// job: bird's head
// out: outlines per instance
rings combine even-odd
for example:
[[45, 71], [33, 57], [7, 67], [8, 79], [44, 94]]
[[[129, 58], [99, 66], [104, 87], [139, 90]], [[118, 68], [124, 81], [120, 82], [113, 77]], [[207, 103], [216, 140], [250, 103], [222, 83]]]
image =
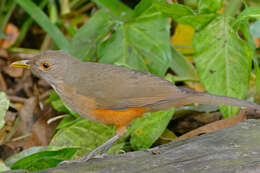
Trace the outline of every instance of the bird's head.
[[54, 84], [64, 79], [66, 75], [66, 71], [67, 71], [71, 63], [76, 60], [74, 57], [70, 56], [62, 51], [47, 51], [36, 55], [29, 60], [25, 60], [17, 61], [11, 64], [10, 66], [12, 67], [30, 69], [33, 73], [35, 75], [45, 80], [50, 84]]

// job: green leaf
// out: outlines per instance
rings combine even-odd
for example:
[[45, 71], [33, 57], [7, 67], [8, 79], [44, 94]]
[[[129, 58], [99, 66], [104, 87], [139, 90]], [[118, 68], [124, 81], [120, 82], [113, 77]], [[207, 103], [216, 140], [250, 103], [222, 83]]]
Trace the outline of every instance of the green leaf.
[[5, 122], [5, 117], [7, 109], [8, 110], [10, 102], [9, 101], [9, 100], [4, 92], [0, 92], [0, 129], [4, 126]]
[[134, 11], [133, 17], [136, 17], [140, 15], [145, 12], [145, 11], [151, 7], [152, 3], [152, 1], [150, 0], [141, 0], [140, 3], [139, 3], [135, 6]]
[[178, 20], [176, 19], [181, 18], [184, 16], [193, 16], [195, 15], [195, 11], [194, 13], [193, 10], [186, 6], [176, 3], [169, 4], [160, 2], [154, 2], [153, 6], [158, 10], [159, 10], [159, 11], [171, 16], [174, 20]]
[[199, 13], [215, 13], [222, 8], [223, 4], [223, 0], [199, 0], [198, 3]]
[[63, 118], [60, 122], [56, 128], [56, 130], [58, 130], [62, 128], [66, 128], [64, 127], [69, 126], [73, 124], [75, 119], [75, 117], [71, 116], [67, 116]]
[[45, 13], [43, 13], [41, 9], [36, 6], [31, 0], [16, 0], [16, 3], [20, 5], [38, 24], [48, 33], [59, 48], [67, 52], [69, 52], [69, 46], [70, 46], [69, 42], [63, 34], [48, 18]]
[[[251, 71], [251, 63], [252, 57], [249, 50], [248, 46], [242, 41], [234, 30], [231, 25], [232, 18], [222, 16], [217, 18], [208, 25], [205, 29], [198, 33], [195, 33], [193, 44], [195, 51], [195, 61], [200, 78], [203, 85], [209, 93], [234, 97], [240, 98], [244, 98], [248, 88], [250, 71]], [[221, 111], [225, 117], [229, 117], [235, 115], [238, 111], [238, 107], [227, 107], [221, 106]]]
[[190, 25], [191, 26], [196, 29], [200, 30], [213, 20], [213, 19], [217, 17], [217, 15], [213, 13], [208, 13], [210, 14], [200, 14], [193, 16], [183, 16], [182, 18], [176, 19], [176, 21], [182, 24]]
[[6, 166], [4, 162], [2, 161], [0, 161], [0, 172], [6, 171], [10, 170], [10, 168]]
[[240, 29], [248, 43], [249, 48], [252, 53], [254, 67], [254, 71], [256, 76], [255, 82], [256, 86], [256, 92], [259, 93], [260, 91], [260, 70], [259, 66], [258, 57], [256, 50], [256, 44], [251, 33], [250, 32], [248, 25], [249, 22], [247, 21], [245, 22], [240, 25]]
[[174, 81], [174, 77], [171, 73], [167, 73], [167, 74], [164, 78], [169, 81], [173, 83], [176, 81]]
[[156, 9], [164, 14], [165, 14], [173, 18], [173, 20], [177, 21], [179, 23], [189, 25], [197, 29], [201, 29], [202, 28], [206, 25], [217, 16], [216, 15], [215, 13], [203, 14], [197, 14], [194, 12], [189, 8], [183, 5], [175, 3], [171, 4], [168, 4], [160, 3], [157, 2], [153, 4]]
[[172, 56], [172, 63], [171, 61], [170, 66], [175, 73], [180, 76], [185, 77], [193, 78], [197, 78], [196, 72], [195, 69], [191, 63], [187, 61], [183, 55], [178, 51], [176, 49], [173, 45], [171, 48]]
[[250, 26], [250, 30], [251, 34], [255, 36], [260, 38], [260, 20], [257, 20], [255, 23]]
[[133, 10], [128, 7], [123, 3], [117, 0], [92, 0], [99, 5], [108, 9], [115, 15], [121, 18], [122, 19], [126, 19], [130, 18], [133, 14]]
[[256, 19], [260, 19], [260, 6], [255, 6], [257, 7], [249, 7], [242, 11], [242, 14], [241, 12], [235, 21], [236, 26], [237, 25], [241, 22], [247, 21], [248, 19], [252, 18]]
[[42, 146], [38, 147], [32, 147], [28, 149], [24, 150], [21, 152], [12, 156], [5, 160], [5, 164], [8, 166], [11, 166], [12, 165], [19, 160], [21, 160], [21, 159], [36, 153], [46, 150], [48, 148], [45, 146]]
[[62, 113], [67, 113], [74, 116], [75, 117], [79, 117], [79, 116], [76, 112], [71, 109], [62, 101], [57, 93], [53, 91], [52, 93], [51, 91], [49, 98], [44, 102], [49, 103], [50, 103], [55, 110]]
[[103, 41], [105, 37], [112, 29], [115, 24], [115, 22], [110, 12], [106, 12], [108, 11], [104, 9], [100, 9], [102, 10], [99, 10], [90, 18], [86, 24], [85, 24], [77, 31], [72, 40], [71, 49], [71, 54], [75, 56], [82, 60], [87, 61], [88, 61], [94, 58], [97, 58], [97, 46]]
[[[87, 154], [89, 152], [93, 150], [102, 144], [115, 135], [115, 127], [111, 126], [108, 126], [98, 123], [87, 120], [81, 117], [75, 120], [74, 120], [72, 124], [64, 127], [59, 130], [52, 139], [50, 145], [56, 146], [69, 147], [80, 147], [80, 148], [76, 153], [74, 157], [77, 158]], [[110, 150], [110, 152], [118, 150], [123, 146], [123, 143], [118, 143], [114, 144]]]
[[165, 17], [152, 8], [146, 10], [143, 14], [132, 20], [124, 23], [122, 22], [108, 40], [101, 44], [98, 50], [98, 57], [101, 58], [99, 62], [113, 64], [121, 65], [125, 65], [132, 68], [144, 71], [149, 71], [158, 75], [163, 76], [169, 66], [169, 62], [171, 57], [169, 30], [169, 25], [168, 18]]
[[173, 141], [177, 139], [178, 138], [171, 130], [167, 129], [166, 129], [165, 130], [158, 140], [156, 141], [155, 145], [160, 145], [168, 143]]
[[168, 124], [171, 119], [175, 109], [171, 109], [167, 111], [161, 111], [153, 113], [147, 113], [146, 116], [147, 117], [135, 119], [132, 123], [129, 129], [128, 133], [132, 134], [131, 135], [130, 143], [132, 148], [135, 150], [146, 149], [152, 146], [152, 145], [162, 134], [166, 128]]
[[32, 154], [21, 159], [14, 163], [11, 167], [11, 169], [24, 169], [30, 171], [36, 171], [54, 167], [58, 165], [61, 161], [70, 159], [74, 154], [76, 152], [77, 148], [64, 148], [64, 149], [53, 151], [43, 151]]

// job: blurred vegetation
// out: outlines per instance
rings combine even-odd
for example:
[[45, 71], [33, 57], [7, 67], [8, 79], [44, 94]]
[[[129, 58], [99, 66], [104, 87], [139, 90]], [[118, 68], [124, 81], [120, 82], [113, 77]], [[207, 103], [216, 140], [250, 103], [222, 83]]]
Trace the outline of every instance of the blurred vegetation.
[[[132, 1], [128, 0], [95, 0], [91, 1], [85, 0], [7, 0], [0, 0], [0, 39], [7, 38], [5, 29], [9, 23], [14, 23], [19, 30], [19, 34], [16, 40], [6, 49], [12, 53], [33, 53], [51, 49], [60, 49], [84, 61], [92, 61], [117, 65], [149, 72], [158, 75], [178, 84], [185, 85], [191, 88], [201, 91], [205, 90], [210, 93], [229, 96], [244, 99], [248, 96], [249, 80], [253, 78], [253, 89], [258, 92], [260, 88], [259, 53], [259, 46], [254, 42], [254, 37], [260, 37], [260, 3], [256, 1], [236, 0], [231, 1], [217, 0], [189, 0], [177, 1], [151, 0]], [[63, 160], [81, 157], [103, 143], [115, 134], [115, 128], [86, 120], [82, 118], [64, 104], [55, 92], [51, 94], [47, 102], [51, 104], [56, 111], [68, 114], [59, 124], [49, 146], [39, 150], [32, 148], [10, 158], [5, 163], [10, 169], [26, 169], [32, 171], [54, 167]], [[129, 151], [149, 148], [162, 135], [171, 119], [175, 109], [147, 114], [145, 118], [136, 119], [131, 125], [126, 136], [119, 140], [108, 152], [112, 153], [122, 149]], [[225, 118], [236, 115], [240, 108], [228, 106], [221, 106], [220, 110]], [[9, 102], [0, 92], [0, 128]], [[167, 133], [171, 140], [175, 140], [175, 136], [169, 129]], [[253, 95], [249, 97], [257, 97], [257, 92]]]

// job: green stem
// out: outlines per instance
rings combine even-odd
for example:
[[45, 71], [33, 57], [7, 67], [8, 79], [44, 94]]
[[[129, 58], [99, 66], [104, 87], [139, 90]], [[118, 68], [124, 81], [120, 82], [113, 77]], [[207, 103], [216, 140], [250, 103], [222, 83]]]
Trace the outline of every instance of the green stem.
[[70, 2], [69, 6], [70, 4], [70, 9], [74, 9], [80, 6], [84, 3], [88, 1], [86, 0], [75, 0], [71, 2]]
[[40, 51], [36, 49], [21, 48], [11, 48], [7, 50], [12, 53], [22, 53], [31, 54], [35, 54], [40, 53]]
[[242, 1], [240, 0], [232, 0], [231, 2], [230, 0], [226, 8], [225, 9], [223, 14], [226, 16], [235, 16], [236, 13], [239, 8], [240, 10], [241, 4], [242, 6]]
[[65, 15], [69, 13], [70, 13], [70, 8], [69, 1], [67, 0], [59, 0], [60, 5], [61, 9], [61, 15]]
[[[24, 23], [21, 28], [20, 31], [19, 35], [16, 41], [13, 45], [13, 47], [18, 45], [22, 42], [28, 31], [33, 21], [33, 19], [32, 18], [28, 16], [28, 18]], [[40, 4], [39, 3], [39, 8], [42, 9], [45, 7], [48, 1], [49, 0], [42, 0]]]
[[194, 77], [186, 77], [178, 76], [174, 76], [174, 81], [177, 82], [190, 81], [199, 82], [199, 79]]
[[5, 6], [6, 0], [2, 0], [0, 6], [0, 16], [3, 12], [4, 6]]
[[3, 18], [0, 22], [0, 31], [3, 31], [12, 13], [14, 9], [16, 4], [14, 0], [11, 0], [10, 5], [8, 11], [8, 12]]

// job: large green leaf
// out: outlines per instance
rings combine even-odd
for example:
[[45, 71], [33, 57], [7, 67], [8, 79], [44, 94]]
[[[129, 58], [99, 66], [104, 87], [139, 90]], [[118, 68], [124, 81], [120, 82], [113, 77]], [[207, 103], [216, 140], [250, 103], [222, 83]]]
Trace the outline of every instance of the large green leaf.
[[134, 150], [145, 149], [151, 147], [154, 142], [160, 137], [166, 128], [168, 124], [171, 119], [175, 109], [171, 109], [167, 111], [161, 111], [154, 113], [147, 113], [145, 118], [139, 118], [133, 121], [129, 130], [129, 132], [131, 137], [130, 142], [131, 146]]
[[169, 66], [169, 62], [171, 57], [169, 30], [169, 25], [168, 18], [163, 16], [154, 9], [150, 8], [136, 18], [128, 22], [122, 22], [108, 40], [101, 45], [98, 51], [98, 57], [101, 58], [99, 62], [105, 63], [116, 64], [126, 66], [132, 68], [138, 69], [144, 71], [149, 71], [156, 74], [161, 76], [165, 73]]
[[38, 152], [25, 157], [12, 164], [11, 169], [24, 169], [30, 171], [36, 171], [40, 170], [54, 167], [58, 165], [61, 161], [70, 159], [74, 154], [76, 152], [77, 148], [66, 148], [58, 150], [42, 151]]
[[60, 30], [49, 20], [45, 13], [43, 13], [41, 9], [36, 6], [31, 0], [16, 0], [16, 3], [20, 5], [44, 30], [48, 33], [59, 48], [65, 50], [63, 51], [69, 52], [69, 46], [70, 46], [69, 42]]
[[[52, 139], [50, 145], [56, 146], [71, 147], [78, 147], [80, 148], [76, 153], [74, 157], [77, 158], [87, 154], [89, 152], [93, 150], [102, 144], [115, 135], [115, 127], [111, 126], [108, 126], [98, 123], [87, 120], [81, 117], [75, 120], [68, 126], [66, 126], [60, 129], [55, 135]], [[123, 145], [125, 143], [120, 143], [120, 141], [115, 144], [114, 144], [110, 150], [110, 152], [116, 151], [120, 149]]]
[[7, 109], [8, 110], [10, 102], [9, 101], [9, 100], [4, 92], [0, 92], [0, 129], [2, 128], [5, 122], [5, 117]]
[[[215, 94], [224, 95], [233, 97], [244, 98], [248, 88], [250, 71], [251, 71], [251, 62], [252, 56], [247, 45], [240, 39], [238, 35], [231, 26], [232, 18], [222, 16], [217, 18], [208, 25], [205, 29], [200, 32], [196, 33], [194, 37], [193, 44], [195, 51], [195, 61], [200, 78], [202, 83], [208, 92]], [[224, 116], [227, 117], [237, 114], [238, 108], [236, 107], [221, 107], [221, 110]]]
[[222, 8], [223, 4], [223, 0], [199, 0], [198, 3], [199, 13], [215, 13]]
[[173, 18], [173, 20], [177, 21], [179, 23], [189, 25], [197, 29], [201, 29], [213, 19], [217, 16], [216, 15], [215, 13], [202, 14], [198, 14], [193, 11], [190, 8], [180, 4], [175, 3], [171, 4], [159, 3], [157, 2], [152, 5], [157, 9], [157, 10]]
[[83, 60], [88, 61], [97, 58], [97, 48], [101, 41], [103, 41], [104, 37], [111, 31], [116, 21], [112, 19], [112, 17], [111, 13], [104, 9], [100, 9], [91, 17], [87, 23], [82, 26], [76, 33], [72, 39], [71, 50], [70, 52], [75, 56]]

